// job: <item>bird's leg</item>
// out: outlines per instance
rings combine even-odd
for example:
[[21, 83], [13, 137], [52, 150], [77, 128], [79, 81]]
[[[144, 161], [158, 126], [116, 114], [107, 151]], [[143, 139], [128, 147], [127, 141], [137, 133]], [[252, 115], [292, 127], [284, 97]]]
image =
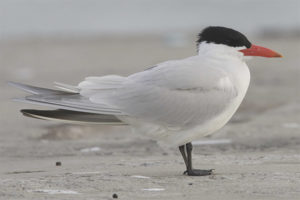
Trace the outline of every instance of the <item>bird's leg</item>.
[[179, 149], [181, 153], [184, 160], [186, 167], [188, 165], [187, 160], [187, 158], [185, 150], [185, 145], [181, 145], [180, 147], [179, 145]]
[[185, 160], [186, 168], [188, 169], [183, 173], [191, 176], [202, 176], [211, 175], [213, 170], [212, 169], [208, 170], [193, 169], [192, 166], [192, 149], [193, 147], [191, 143], [187, 143], [185, 146], [186, 146], [187, 155], [185, 155], [184, 146], [184, 145], [180, 146], [179, 148], [180, 150], [184, 160]]

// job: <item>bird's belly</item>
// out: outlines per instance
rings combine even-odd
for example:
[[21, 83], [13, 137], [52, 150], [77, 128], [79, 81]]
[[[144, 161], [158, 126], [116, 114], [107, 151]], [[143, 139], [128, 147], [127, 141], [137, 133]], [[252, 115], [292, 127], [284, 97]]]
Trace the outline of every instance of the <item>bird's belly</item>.
[[229, 105], [228, 106], [223, 112], [209, 119], [203, 123], [199, 123], [199, 124], [192, 127], [190, 129], [177, 131], [169, 131], [165, 133], [164, 134], [165, 138], [161, 138], [163, 143], [165, 143], [171, 145], [182, 145], [192, 141], [197, 140], [203, 137], [211, 134], [223, 127], [231, 118], [236, 111], [240, 104], [242, 100], [238, 99], [237, 99]]
[[227, 105], [220, 113], [213, 115], [206, 116], [204, 121], [203, 116], [197, 120], [193, 121], [193, 123], [186, 126], [173, 127], [171, 126], [166, 129], [165, 127], [156, 124], [146, 123], [137, 119], [120, 119], [125, 121], [129, 124], [133, 125], [136, 131], [156, 140], [164, 145], [177, 146], [185, 144], [192, 141], [200, 139], [200, 138], [211, 134], [223, 127], [231, 118], [238, 108], [242, 101], [246, 91], [244, 91], [231, 101]]
[[[242, 100], [236, 99], [230, 104], [228, 106], [223, 112], [207, 121], [207, 122], [203, 124], [196, 128], [200, 128], [197, 130], [203, 129], [199, 132], [202, 132], [202, 134], [199, 134], [201, 138], [202, 137], [208, 135], [216, 131], [224, 126], [231, 118], [238, 108]], [[194, 138], [197, 139], [199, 138]], [[202, 135], [203, 134], [205, 135]]]

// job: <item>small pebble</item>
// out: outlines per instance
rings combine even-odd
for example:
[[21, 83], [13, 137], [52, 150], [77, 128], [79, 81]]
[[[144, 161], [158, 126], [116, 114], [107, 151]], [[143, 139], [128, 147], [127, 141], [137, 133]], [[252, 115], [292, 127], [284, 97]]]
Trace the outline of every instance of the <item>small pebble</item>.
[[57, 161], [56, 164], [56, 166], [61, 166], [63, 164], [61, 162]]
[[193, 183], [188, 183], [188, 185], [193, 185]]
[[112, 196], [112, 198], [117, 199], [118, 197], [118, 196], [115, 192]]

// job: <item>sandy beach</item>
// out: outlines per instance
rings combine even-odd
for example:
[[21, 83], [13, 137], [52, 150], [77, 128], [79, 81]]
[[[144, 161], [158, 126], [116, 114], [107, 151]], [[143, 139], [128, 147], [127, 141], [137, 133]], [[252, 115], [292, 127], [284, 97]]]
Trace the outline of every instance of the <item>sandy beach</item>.
[[15, 81], [52, 88], [53, 81], [76, 84], [87, 76], [114, 74], [126, 75], [145, 69], [165, 60], [184, 58], [195, 54], [194, 35], [187, 36], [181, 43], [173, 43], [162, 36], [145, 35], [137, 37], [112, 37], [59, 39], [48, 37], [36, 39], [4, 40], [0, 42], [0, 74], [1, 82], [0, 111], [0, 199], [90, 199], [113, 199], [113, 195], [119, 199], [276, 199], [300, 199], [300, 97], [300, 41], [300, 37], [282, 38], [250, 38], [254, 43], [273, 49], [283, 54], [283, 59], [270, 59], [256, 58], [248, 62], [252, 76], [250, 89], [242, 105], [228, 125], [215, 134], [195, 143], [194, 158], [195, 167], [206, 169], [215, 169], [214, 175], [206, 177], [190, 177], [183, 175], [184, 164], [177, 147], [166, 148], [158, 145], [150, 139], [136, 133], [132, 133], [130, 127], [124, 126], [113, 127], [107, 126], [88, 126], [65, 124], [33, 119], [22, 116], [19, 110], [23, 108], [42, 108], [11, 101], [11, 98], [24, 95], [24, 93], [8, 86], [6, 81]]

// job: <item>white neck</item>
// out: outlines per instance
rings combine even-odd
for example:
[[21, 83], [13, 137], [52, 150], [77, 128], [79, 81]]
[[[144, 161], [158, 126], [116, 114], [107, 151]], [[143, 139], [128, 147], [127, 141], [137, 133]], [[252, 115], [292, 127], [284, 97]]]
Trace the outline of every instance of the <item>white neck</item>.
[[220, 44], [209, 43], [205, 42], [201, 42], [198, 47], [198, 55], [213, 56], [221, 57], [228, 56], [233, 57], [237, 57], [241, 59], [245, 58], [244, 57], [243, 53], [238, 51], [239, 50], [246, 48], [244, 47], [231, 47], [226, 45]]
[[231, 47], [226, 45], [202, 42], [199, 46], [199, 50], [198, 52], [200, 57], [213, 61], [215, 67], [219, 67], [223, 70], [226, 71], [241, 95], [241, 98], [243, 98], [247, 90], [250, 80], [250, 73], [248, 67], [245, 62], [246, 55], [245, 57], [243, 53], [238, 51], [238, 50], [246, 48], [244, 47]]

